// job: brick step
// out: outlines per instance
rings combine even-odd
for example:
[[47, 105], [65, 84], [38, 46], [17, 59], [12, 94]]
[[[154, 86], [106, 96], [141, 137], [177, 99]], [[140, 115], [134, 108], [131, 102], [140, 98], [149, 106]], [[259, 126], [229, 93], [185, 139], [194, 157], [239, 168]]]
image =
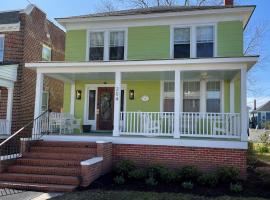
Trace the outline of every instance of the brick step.
[[77, 148], [71, 147], [47, 147], [43, 146], [39, 147], [40, 146], [33, 146], [35, 147], [31, 147], [30, 152], [38, 152], [55, 153], [71, 153], [88, 154], [96, 154], [96, 148], [91, 147], [87, 148], [85, 148], [79, 147], [81, 148], [75, 147]]
[[71, 168], [51, 167], [32, 166], [14, 165], [10, 166], [9, 166], [7, 170], [10, 173], [14, 173], [31, 174], [50, 175], [69, 176], [80, 176], [80, 168], [77, 167]]
[[78, 186], [66, 185], [47, 184], [40, 184], [34, 183], [32, 184], [20, 182], [12, 182], [0, 181], [0, 188], [7, 188], [21, 190], [39, 191], [46, 192], [70, 192], [74, 191], [77, 187]]
[[32, 183], [49, 184], [71, 185], [75, 186], [79, 186], [80, 182], [80, 181], [79, 177], [75, 176], [66, 176], [48, 175], [31, 174], [27, 174], [9, 173], [4, 173], [0, 174], [0, 181], [12, 181], [16, 180], [16, 182]]
[[27, 152], [23, 154], [24, 159], [25, 158], [29, 158], [44, 159], [48, 159], [65, 160], [85, 160], [90, 159], [90, 158], [95, 156], [95, 154], [83, 154], [65, 153], [54, 153], [36, 152]]
[[18, 165], [22, 165], [39, 166], [57, 167], [79, 167], [81, 161], [77, 160], [61, 160], [45, 159], [47, 160], [41, 159], [25, 158], [21, 158], [16, 161], [17, 166]]
[[96, 143], [90, 142], [74, 142], [58, 141], [38, 141], [34, 143], [33, 146], [46, 147], [65, 147], [82, 148], [96, 148]]

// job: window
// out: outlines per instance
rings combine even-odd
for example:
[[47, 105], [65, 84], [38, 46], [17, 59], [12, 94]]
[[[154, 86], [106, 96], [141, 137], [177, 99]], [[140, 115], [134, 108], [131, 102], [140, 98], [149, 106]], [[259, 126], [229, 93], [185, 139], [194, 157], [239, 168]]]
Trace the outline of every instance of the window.
[[124, 53], [125, 33], [124, 31], [116, 32], [110, 32], [110, 51], [109, 49], [110, 60], [124, 60]]
[[96, 90], [89, 90], [89, 107], [88, 120], [95, 120], [95, 110], [96, 102], [95, 104], [96, 100]]
[[175, 29], [174, 30], [174, 58], [190, 58], [190, 28], [177, 28]]
[[214, 113], [218, 113], [220, 112], [221, 104], [220, 100], [221, 98], [221, 90], [220, 81], [210, 81], [208, 82], [207, 83], [207, 94], [206, 111], [209, 112]]
[[51, 48], [45, 45], [43, 45], [42, 52], [42, 61], [51, 61]]
[[192, 81], [188, 82], [184, 82], [183, 87], [183, 93], [184, 91], [183, 100], [183, 111], [186, 112], [199, 112], [200, 110], [200, 82], [198, 81]]
[[44, 111], [48, 110], [49, 98], [49, 92], [43, 92], [42, 97], [42, 112], [46, 112]]
[[104, 60], [104, 32], [91, 32], [90, 35], [90, 43], [89, 56], [89, 60]]
[[163, 111], [166, 112], [174, 112], [174, 82], [164, 82], [164, 89], [163, 94], [164, 92], [163, 107]]
[[213, 57], [214, 55], [214, 27], [212, 26], [203, 26], [201, 27], [197, 27], [196, 30], [196, 35], [197, 57]]
[[4, 58], [4, 36], [1, 36], [0, 34], [0, 62], [2, 62]]

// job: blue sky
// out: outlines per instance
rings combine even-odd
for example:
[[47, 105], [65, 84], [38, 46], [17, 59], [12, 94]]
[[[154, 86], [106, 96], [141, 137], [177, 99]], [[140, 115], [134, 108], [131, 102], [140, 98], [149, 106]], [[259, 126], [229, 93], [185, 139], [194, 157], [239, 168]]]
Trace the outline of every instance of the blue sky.
[[[242, 4], [249, 5], [257, 5], [256, 10], [250, 22], [250, 27], [252, 27], [256, 24], [262, 24], [266, 27], [264, 36], [263, 41], [260, 46], [258, 52], [264, 59], [261, 64], [253, 68], [250, 73], [252, 77], [253, 83], [248, 85], [248, 89], [249, 88], [258, 92], [254, 93], [249, 91], [248, 98], [248, 104], [251, 105], [254, 98], [256, 98], [259, 105], [262, 104], [270, 99], [270, 33], [270, 14], [269, 10], [270, 6], [270, 0], [240, 0]], [[35, 4], [47, 13], [49, 19], [53, 19], [59, 17], [71, 16], [92, 13], [90, 12], [100, 11], [101, 4], [102, 0], [31, 0], [31, 2]], [[0, 10], [10, 10], [21, 9], [27, 6], [28, 3], [27, 0], [1, 0]], [[126, 6], [123, 3], [119, 4], [119, 3], [114, 6], [118, 9], [122, 9]]]

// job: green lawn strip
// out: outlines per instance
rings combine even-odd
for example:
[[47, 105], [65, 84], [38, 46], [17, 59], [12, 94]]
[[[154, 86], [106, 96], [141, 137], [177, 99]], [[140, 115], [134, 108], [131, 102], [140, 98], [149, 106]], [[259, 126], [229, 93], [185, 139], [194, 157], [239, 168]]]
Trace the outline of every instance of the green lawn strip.
[[92, 190], [89, 190], [85, 191], [81, 191], [70, 193], [68, 193], [58, 197], [52, 198], [52, 200], [109, 200], [113, 199], [118, 200], [127, 200], [125, 199], [132, 200], [267, 200], [263, 198], [249, 197], [233, 197], [229, 196], [213, 197], [207, 197], [189, 194], [175, 193], [162, 193], [144, 192], [122, 191], [112, 191]]

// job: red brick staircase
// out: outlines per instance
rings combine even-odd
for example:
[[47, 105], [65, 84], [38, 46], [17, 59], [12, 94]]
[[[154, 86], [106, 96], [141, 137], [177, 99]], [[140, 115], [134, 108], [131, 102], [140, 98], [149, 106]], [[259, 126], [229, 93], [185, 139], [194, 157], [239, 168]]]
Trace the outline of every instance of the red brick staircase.
[[[88, 166], [82, 167], [81, 162], [98, 156], [103, 159], [102, 148], [97, 148], [97, 143], [77, 142], [58, 142], [38, 141], [31, 145], [28, 151], [24, 152], [21, 158], [17, 159], [14, 164], [10, 165], [3, 173], [0, 173], [0, 188], [10, 188], [24, 190], [29, 190], [49, 192], [68, 192], [73, 191], [80, 186], [85, 186], [107, 170], [102, 169], [104, 161], [97, 163], [93, 163]], [[110, 159], [107, 154], [105, 157]], [[90, 173], [96, 173], [94, 176]], [[107, 163], [109, 163], [107, 159]], [[88, 176], [90, 177], [83, 177]]]

